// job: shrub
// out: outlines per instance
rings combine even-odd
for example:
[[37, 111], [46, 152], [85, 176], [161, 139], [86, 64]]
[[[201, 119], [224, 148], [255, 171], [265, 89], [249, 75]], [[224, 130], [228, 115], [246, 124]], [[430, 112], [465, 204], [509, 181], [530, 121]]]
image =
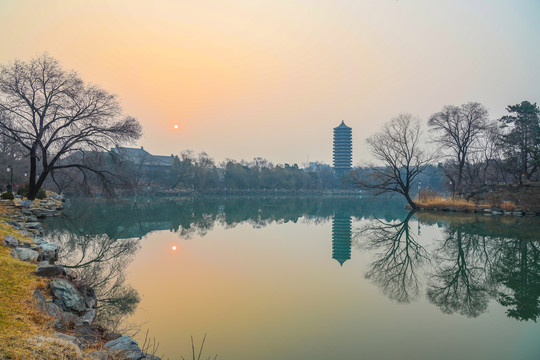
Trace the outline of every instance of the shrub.
[[[18, 195], [25, 196], [25, 197], [28, 196], [28, 185], [23, 185], [18, 188], [17, 193]], [[47, 198], [46, 191], [42, 188], [41, 188], [36, 196], [37, 199], [45, 199]]]
[[26, 185], [21, 185], [23, 186], [19, 186], [17, 190], [17, 194], [23, 196], [27, 196], [28, 192], [28, 186]]
[[36, 196], [37, 199], [46, 199], [47, 197], [46, 191], [42, 188], [38, 191], [38, 194]]
[[422, 202], [428, 202], [434, 199], [440, 198], [441, 196], [435, 191], [431, 189], [427, 188], [424, 188], [419, 191], [419, 201]]
[[6, 193], [2, 193], [1, 198], [1, 199], [8, 200], [13, 200], [14, 198], [14, 197], [13, 193], [5, 192]]

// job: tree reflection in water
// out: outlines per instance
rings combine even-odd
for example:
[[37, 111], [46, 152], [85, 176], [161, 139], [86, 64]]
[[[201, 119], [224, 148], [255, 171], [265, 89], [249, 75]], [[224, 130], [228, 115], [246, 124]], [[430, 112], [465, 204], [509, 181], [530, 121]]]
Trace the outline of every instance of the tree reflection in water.
[[122, 323], [122, 319], [134, 312], [140, 300], [138, 292], [126, 283], [124, 273], [126, 268], [133, 259], [134, 255], [139, 249], [139, 239], [116, 239], [105, 234], [91, 235], [64, 230], [54, 230], [48, 235], [54, 238], [59, 247], [59, 261], [64, 267], [76, 270], [76, 278], [73, 282], [81, 289], [93, 289], [98, 300], [97, 304], [98, 314], [96, 321], [107, 328], [116, 331]]
[[494, 292], [495, 284], [489, 277], [491, 263], [488, 254], [490, 253], [486, 245], [486, 239], [473, 234], [467, 234], [458, 226], [450, 225], [444, 230], [445, 238], [441, 246], [436, 249], [432, 257], [436, 265], [429, 277], [429, 283], [427, 291], [427, 296], [429, 300], [440, 308], [442, 312], [450, 314], [456, 312], [469, 317], [475, 317], [486, 311], [491, 296]]
[[376, 251], [375, 258], [370, 264], [365, 277], [376, 283], [389, 298], [398, 302], [407, 303], [418, 298], [420, 289], [419, 270], [429, 258], [426, 250], [417, 242], [413, 233], [410, 228], [409, 222], [415, 211], [410, 211], [403, 221], [385, 222], [377, 219], [362, 227], [359, 232], [364, 243], [361, 247]]
[[[473, 318], [486, 311], [490, 299], [494, 299], [507, 308], [506, 312], [508, 316], [520, 320], [535, 320], [539, 317], [540, 281], [540, 270], [538, 246], [538, 235], [540, 231], [540, 222], [535, 218], [526, 218], [490, 217], [474, 215], [439, 215], [435, 218], [437, 223], [443, 226], [445, 238], [434, 251], [433, 258], [437, 266], [429, 272], [429, 286], [427, 290], [428, 299], [446, 313], [456, 312]], [[420, 221], [433, 224], [433, 215], [419, 216]]]
[[449, 314], [458, 313], [468, 317], [476, 317], [486, 311], [490, 300], [494, 299], [507, 308], [507, 315], [518, 320], [536, 320], [540, 313], [540, 271], [538, 234], [540, 230], [540, 222], [536, 219], [494, 218], [474, 215], [417, 213], [418, 220], [425, 225], [437, 225], [443, 228], [442, 239], [433, 239], [430, 253], [417, 240], [409, 225], [413, 211], [404, 220], [384, 221], [379, 219], [371, 220], [357, 231], [355, 242], [358, 248], [373, 251], [373, 257], [365, 276], [379, 286], [390, 299], [400, 302], [407, 302], [417, 299], [421, 292], [421, 281], [424, 277], [427, 284], [425, 291], [427, 298], [443, 312]]
[[505, 286], [497, 292], [498, 302], [507, 308], [507, 316], [523, 321], [531, 320], [536, 321], [540, 313], [540, 263], [538, 242], [518, 240], [508, 240], [503, 243], [498, 250], [501, 254], [498, 267], [494, 272], [494, 277], [498, 283]]

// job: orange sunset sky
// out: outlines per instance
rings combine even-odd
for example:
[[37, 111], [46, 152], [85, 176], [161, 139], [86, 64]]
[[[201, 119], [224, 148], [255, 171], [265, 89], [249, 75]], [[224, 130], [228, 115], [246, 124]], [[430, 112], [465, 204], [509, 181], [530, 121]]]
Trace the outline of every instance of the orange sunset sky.
[[170, 1], [64, 0], [52, 1], [0, 0], [0, 64], [6, 64], [15, 59], [27, 60], [45, 51], [59, 60], [66, 69], [75, 69], [86, 82], [94, 83], [119, 96], [125, 112], [137, 118], [143, 126], [144, 135], [137, 144], [155, 154], [177, 154], [184, 150], [205, 151], [219, 162], [227, 158], [249, 160], [258, 155], [277, 163], [303, 163], [307, 160], [331, 163], [332, 129], [343, 120], [353, 128], [353, 163], [357, 165], [369, 160], [363, 140], [380, 128], [381, 124], [400, 112], [410, 112], [424, 119], [446, 105], [477, 101], [485, 105], [494, 119], [503, 115], [505, 106], [526, 100], [540, 102], [540, 1], [420, 0], [292, 0]]

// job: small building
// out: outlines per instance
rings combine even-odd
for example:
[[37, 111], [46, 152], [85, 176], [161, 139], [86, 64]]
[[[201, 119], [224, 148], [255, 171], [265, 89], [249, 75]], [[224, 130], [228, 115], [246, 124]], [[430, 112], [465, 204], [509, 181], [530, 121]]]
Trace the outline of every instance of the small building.
[[173, 155], [167, 156], [153, 155], [146, 151], [142, 146], [139, 148], [130, 148], [117, 146], [111, 150], [111, 154], [119, 156], [122, 160], [131, 162], [144, 172], [149, 171], [159, 171], [168, 172], [173, 163], [174, 157]]

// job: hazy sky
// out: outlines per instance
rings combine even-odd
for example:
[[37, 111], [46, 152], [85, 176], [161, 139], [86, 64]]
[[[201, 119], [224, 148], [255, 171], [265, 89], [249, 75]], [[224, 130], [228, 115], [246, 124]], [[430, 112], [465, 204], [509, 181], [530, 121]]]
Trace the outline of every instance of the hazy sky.
[[[303, 0], [155, 1], [141, 0], [43, 1], [0, 0], [0, 63], [5, 64], [14, 59], [27, 60], [45, 51], [59, 60], [66, 69], [74, 69], [86, 80], [118, 95], [126, 113], [136, 117], [143, 124], [144, 135], [138, 144], [154, 154], [176, 154], [186, 149], [204, 151], [219, 161], [228, 158], [250, 160], [257, 155], [278, 163], [304, 163], [307, 159], [331, 163], [332, 129], [343, 120], [353, 128], [353, 164], [364, 163], [368, 158], [363, 140], [379, 129], [382, 123], [402, 112], [409, 112], [425, 119], [445, 105], [477, 101], [485, 105], [493, 118], [501, 117], [506, 106], [526, 100], [540, 102], [540, 1], [454, 0]], [[173, 124], [180, 124], [180, 130], [173, 130]]]

